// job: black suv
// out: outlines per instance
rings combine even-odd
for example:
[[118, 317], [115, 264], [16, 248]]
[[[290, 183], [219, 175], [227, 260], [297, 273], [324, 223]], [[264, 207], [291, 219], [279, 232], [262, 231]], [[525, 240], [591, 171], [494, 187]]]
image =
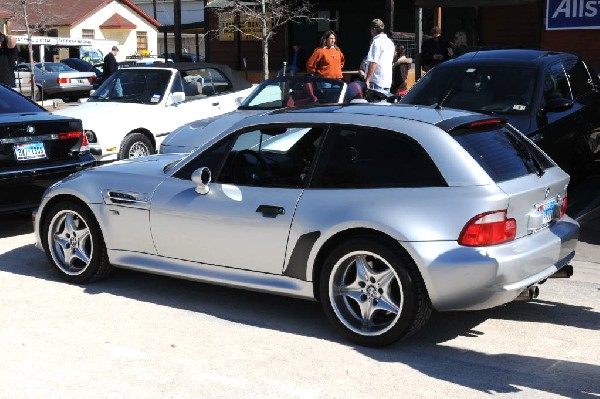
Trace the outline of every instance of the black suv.
[[496, 115], [504, 118], [535, 142], [545, 151], [564, 169], [574, 175], [583, 175], [600, 151], [600, 81], [597, 70], [584, 60], [573, 54], [533, 50], [490, 50], [469, 53], [438, 65], [417, 82], [399, 103], [461, 109]]

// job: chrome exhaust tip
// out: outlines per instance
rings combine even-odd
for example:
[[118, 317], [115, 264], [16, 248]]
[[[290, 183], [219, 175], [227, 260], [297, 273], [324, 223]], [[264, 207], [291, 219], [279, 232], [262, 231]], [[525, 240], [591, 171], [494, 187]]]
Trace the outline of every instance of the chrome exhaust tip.
[[539, 295], [539, 288], [537, 285], [533, 285], [529, 287], [528, 287], [521, 292], [517, 297], [515, 300], [518, 301], [530, 301], [538, 297]]

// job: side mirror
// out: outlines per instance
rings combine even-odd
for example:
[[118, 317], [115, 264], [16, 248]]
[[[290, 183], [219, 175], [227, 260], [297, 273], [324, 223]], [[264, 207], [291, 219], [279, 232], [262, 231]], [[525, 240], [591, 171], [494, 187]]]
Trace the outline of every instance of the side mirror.
[[182, 102], [185, 101], [185, 93], [183, 92], [174, 92], [172, 93], [171, 94], [171, 103], [173, 104], [177, 104]]
[[561, 112], [565, 111], [569, 109], [573, 106], [573, 102], [569, 99], [563, 98], [553, 98], [547, 102], [546, 106], [541, 110], [544, 112]]
[[195, 191], [199, 194], [204, 195], [208, 193], [210, 189], [208, 185], [211, 180], [211, 173], [209, 168], [205, 167], [200, 167], [202, 168], [197, 169], [192, 173], [191, 178], [192, 182], [196, 185]]

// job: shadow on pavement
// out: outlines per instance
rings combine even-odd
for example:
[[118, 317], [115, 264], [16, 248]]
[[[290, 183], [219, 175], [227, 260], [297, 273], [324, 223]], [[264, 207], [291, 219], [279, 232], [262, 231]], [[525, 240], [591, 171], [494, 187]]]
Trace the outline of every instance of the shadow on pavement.
[[[600, 315], [589, 308], [547, 301], [515, 302], [494, 309], [472, 312], [435, 313], [425, 328], [409, 339], [382, 349], [355, 347], [338, 336], [328, 322], [319, 303], [297, 299], [242, 290], [118, 269], [109, 277], [93, 284], [83, 286], [84, 292], [91, 295], [108, 294], [194, 312], [237, 323], [335, 342], [353, 347], [356, 351], [377, 361], [402, 363], [429, 376], [486, 393], [502, 393], [519, 392], [524, 387], [567, 397], [592, 397], [585, 392], [600, 393], [595, 383], [600, 372], [600, 366], [589, 364], [527, 356], [512, 353], [490, 354], [453, 347], [445, 343], [457, 337], [470, 337], [483, 340], [484, 333], [477, 330], [477, 326], [489, 319], [550, 323], [597, 331], [600, 327]], [[33, 277], [50, 281], [61, 281], [43, 254], [28, 245], [0, 255], [0, 271]], [[20, 261], [10, 266], [3, 260], [7, 256]], [[536, 331], [531, 331], [531, 339], [536, 340]]]

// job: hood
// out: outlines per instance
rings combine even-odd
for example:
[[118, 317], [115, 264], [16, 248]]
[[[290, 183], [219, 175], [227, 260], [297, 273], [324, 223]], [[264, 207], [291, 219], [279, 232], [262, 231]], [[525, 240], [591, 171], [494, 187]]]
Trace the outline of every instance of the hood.
[[66, 108], [52, 112], [53, 114], [74, 117], [82, 120], [85, 128], [88, 126], [94, 126], [99, 121], [106, 125], [107, 118], [117, 121], [121, 118], [131, 118], [132, 115], [138, 115], [139, 113], [148, 114], [148, 105], [144, 104], [130, 103], [106, 102], [86, 102], [77, 106]]

